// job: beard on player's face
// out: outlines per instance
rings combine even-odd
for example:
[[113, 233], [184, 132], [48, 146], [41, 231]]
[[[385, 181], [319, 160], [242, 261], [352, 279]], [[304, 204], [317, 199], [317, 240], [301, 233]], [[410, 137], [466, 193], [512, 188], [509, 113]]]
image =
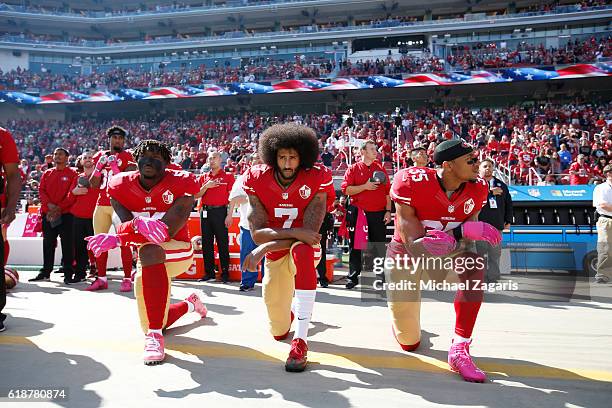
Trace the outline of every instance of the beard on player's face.
[[283, 169], [279, 169], [279, 175], [283, 180], [288, 181], [292, 180], [296, 177], [297, 173], [297, 169], [285, 168]]

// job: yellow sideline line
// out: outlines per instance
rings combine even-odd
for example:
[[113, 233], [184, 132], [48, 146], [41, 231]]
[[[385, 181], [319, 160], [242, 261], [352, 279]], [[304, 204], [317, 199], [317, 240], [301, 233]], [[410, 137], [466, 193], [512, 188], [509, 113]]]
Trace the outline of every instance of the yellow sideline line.
[[[310, 351], [308, 355], [311, 363], [354, 370], [367, 369], [395, 369], [433, 373], [449, 373], [447, 362], [430, 357], [409, 353], [404, 356], [387, 356], [346, 353], [334, 354]], [[582, 380], [593, 381], [612, 382], [612, 371], [569, 368], [559, 368], [526, 364], [514, 364], [490, 362], [479, 362], [479, 367], [494, 377], [528, 377], [578, 381]], [[91, 339], [58, 338], [54, 337], [42, 339], [35, 337], [29, 338], [18, 336], [0, 335], [0, 345], [40, 347], [75, 350], [89, 350], [113, 352], [140, 352], [142, 344], [134, 342], [116, 341], [106, 341], [102, 342]], [[193, 345], [173, 342], [166, 344], [166, 350], [217, 359], [222, 358], [261, 361], [278, 363], [286, 360], [286, 350], [270, 349], [259, 351], [231, 344], [217, 345]]]

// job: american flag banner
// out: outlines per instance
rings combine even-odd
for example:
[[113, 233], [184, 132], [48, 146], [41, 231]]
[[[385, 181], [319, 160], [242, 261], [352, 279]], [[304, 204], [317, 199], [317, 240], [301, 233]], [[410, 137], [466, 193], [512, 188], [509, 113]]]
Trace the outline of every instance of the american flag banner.
[[127, 88], [109, 91], [96, 91], [89, 94], [78, 92], [53, 92], [40, 96], [30, 95], [24, 92], [12, 91], [0, 91], [0, 103], [12, 103], [18, 105], [61, 104], [87, 102], [108, 102], [138, 100], [246, 95], [257, 95], [281, 93], [337, 91], [340, 90], [358, 90], [431, 86], [452, 86], [474, 84], [499, 83], [521, 81], [537, 81], [612, 76], [612, 63], [602, 62], [593, 64], [579, 64], [556, 69], [544, 69], [528, 67], [505, 68], [465, 72], [409, 74], [402, 78], [383, 76], [373, 76], [353, 78], [337, 78], [327, 81], [319, 79], [293, 79], [270, 84], [252, 82], [221, 84], [208, 84], [153, 88], [147, 91]]

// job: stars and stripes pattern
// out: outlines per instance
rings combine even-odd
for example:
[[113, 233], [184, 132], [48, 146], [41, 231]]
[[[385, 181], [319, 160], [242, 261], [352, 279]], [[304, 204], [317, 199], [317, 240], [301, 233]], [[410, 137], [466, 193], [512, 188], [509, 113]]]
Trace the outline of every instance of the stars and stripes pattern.
[[342, 90], [359, 90], [427, 86], [454, 86], [458, 85], [550, 80], [582, 78], [612, 76], [612, 63], [603, 63], [579, 64], [558, 69], [520, 68], [507, 68], [484, 71], [441, 73], [412, 74], [402, 78], [389, 77], [381, 75], [356, 78], [338, 78], [328, 81], [315, 79], [289, 80], [271, 84], [251, 82], [223, 84], [224, 85], [210, 84], [194, 86], [161, 87], [151, 89], [147, 91], [125, 88], [112, 91], [99, 91], [89, 94], [77, 92], [54, 92], [41, 96], [34, 96], [23, 92], [11, 91], [0, 91], [0, 103], [8, 102], [19, 105], [54, 104], [140, 100], [245, 95], [258, 95], [280, 93], [335, 91]]

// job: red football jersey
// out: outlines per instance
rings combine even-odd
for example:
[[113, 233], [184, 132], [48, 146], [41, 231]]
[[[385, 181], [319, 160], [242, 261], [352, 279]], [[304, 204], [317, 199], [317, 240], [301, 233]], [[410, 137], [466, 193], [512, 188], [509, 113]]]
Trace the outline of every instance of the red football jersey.
[[[300, 170], [294, 181], [285, 189], [279, 185], [274, 176], [274, 169], [267, 165], [257, 165], [252, 167], [245, 173], [244, 184], [244, 189], [246, 193], [257, 197], [266, 209], [268, 217], [268, 227], [286, 229], [303, 226], [303, 218], [305, 209], [315, 195], [320, 192], [325, 192], [331, 182], [329, 176], [317, 165], [310, 169]], [[279, 251], [279, 256], [286, 254], [287, 250]]]
[[[106, 165], [101, 172], [102, 173], [100, 185], [100, 193], [97, 204], [99, 206], [110, 206], [110, 200], [107, 189], [109, 175], [112, 175], [110, 165], [106, 164]], [[123, 151], [118, 154], [115, 154], [118, 166], [121, 172], [125, 171], [129, 164], [134, 161], [132, 154], [126, 151]], [[109, 155], [111, 151], [107, 150], [100, 151], [94, 155], [93, 162], [97, 164], [98, 161], [102, 155]]]
[[[413, 167], [399, 171], [395, 176], [391, 189], [391, 197], [394, 202], [410, 206], [415, 210], [416, 215], [426, 230], [433, 229], [447, 231], [455, 228], [475, 214], [487, 203], [488, 187], [486, 182], [479, 177], [476, 182], [467, 182], [449, 198], [438, 180], [436, 169], [421, 167]], [[397, 242], [403, 242], [396, 227], [393, 239]]]
[[334, 208], [334, 204], [336, 197], [335, 187], [334, 186], [332, 177], [332, 173], [330, 169], [322, 165], [318, 165], [324, 174], [324, 179], [323, 183], [326, 187], [325, 192], [327, 193], [326, 210], [328, 212], [332, 212]]
[[[145, 190], [139, 182], [140, 172], [136, 171], [125, 172], [111, 178], [108, 187], [108, 192], [111, 198], [118, 202], [131, 212], [135, 216], [139, 215], [156, 219], [161, 219], [172, 205], [177, 198], [195, 195], [200, 189], [195, 177], [187, 172], [166, 169], [165, 175], [160, 182], [149, 191]], [[189, 242], [190, 240], [187, 223], [181, 229], [172, 239]]]

